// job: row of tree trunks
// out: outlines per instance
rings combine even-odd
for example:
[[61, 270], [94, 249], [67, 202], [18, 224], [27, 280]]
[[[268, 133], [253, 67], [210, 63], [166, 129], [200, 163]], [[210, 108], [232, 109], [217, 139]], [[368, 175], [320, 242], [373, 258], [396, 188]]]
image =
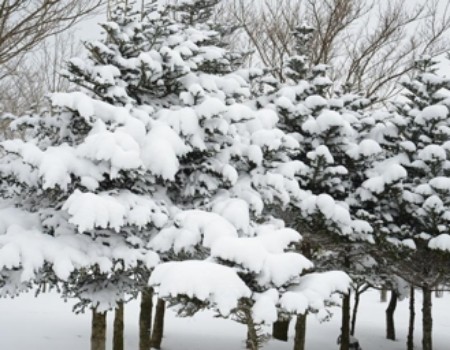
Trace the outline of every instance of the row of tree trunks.
[[[432, 316], [432, 290], [426, 283], [422, 288], [423, 297], [422, 316], [423, 337], [422, 340], [422, 350], [432, 350], [432, 327], [433, 323]], [[396, 340], [394, 321], [394, 312], [397, 306], [398, 296], [396, 292], [392, 290], [391, 297], [386, 313], [386, 338], [392, 340]], [[407, 350], [414, 350], [414, 334], [415, 312], [415, 290], [413, 286], [410, 287], [409, 308], [409, 325], [407, 339]]]
[[[160, 349], [163, 337], [164, 327], [165, 303], [162, 299], [158, 299], [155, 314], [153, 333], [151, 333], [152, 324], [153, 292], [152, 288], [147, 288], [142, 293], [140, 308], [139, 327], [140, 331], [139, 338], [139, 350], [150, 350], [151, 348]], [[92, 308], [91, 339], [90, 350], [106, 350], [107, 312], [98, 312], [96, 308]], [[115, 312], [113, 339], [113, 350], [124, 350], [124, 302], [118, 302]]]
[[[295, 328], [294, 343], [294, 350], [304, 350], [306, 342], [306, 334], [307, 312], [306, 314], [297, 316]], [[278, 340], [288, 342], [288, 334], [290, 322], [290, 318], [285, 320], [281, 320], [277, 321], [273, 324], [272, 335], [273, 338]]]
[[[342, 324], [341, 345], [340, 349], [348, 350], [350, 342], [350, 294], [344, 296], [342, 308]], [[294, 350], [305, 350], [306, 340], [306, 335], [307, 313], [306, 314], [297, 316], [295, 328], [294, 345]], [[273, 324], [272, 337], [277, 340], [286, 341], [288, 340], [288, 333], [290, 320], [279, 320]], [[358, 300], [353, 311], [352, 326], [352, 331], [354, 332], [357, 310], [359, 301], [359, 297]], [[345, 338], [344, 334], [347, 334], [347, 340], [343, 339]], [[348, 345], [342, 345], [345, 341]]]
[[[150, 287], [142, 292], [140, 316], [140, 339], [139, 346], [140, 350], [160, 349], [162, 341], [164, 329], [165, 301], [159, 298], [156, 307], [153, 331], [151, 334], [152, 325], [153, 291]], [[350, 315], [350, 301], [351, 297], [350, 293], [343, 296], [342, 313], [342, 324], [340, 342], [340, 350], [348, 350], [350, 345], [350, 334], [354, 335], [355, 330], [356, 314], [360, 298], [355, 297], [355, 303], [352, 319]], [[422, 288], [423, 296], [423, 329], [422, 350], [432, 350], [432, 290], [425, 284]], [[91, 350], [106, 350], [106, 312], [99, 312], [92, 308], [92, 323]], [[124, 350], [124, 302], [119, 302], [115, 312], [113, 343], [113, 350]], [[398, 294], [392, 290], [390, 301], [386, 313], [386, 338], [392, 340], [396, 340], [394, 314], [398, 300]], [[307, 314], [297, 316], [295, 329], [294, 350], [305, 350]], [[414, 350], [415, 298], [414, 287], [410, 287], [409, 309], [410, 319], [407, 340], [407, 350]], [[273, 327], [273, 338], [288, 341], [289, 320], [276, 321]], [[248, 330], [249, 334], [247, 345], [249, 349], [254, 349], [256, 337], [255, 328], [250, 326]]]
[[[347, 330], [351, 329], [349, 334], [354, 335], [355, 333], [356, 316], [359, 302], [359, 293], [356, 293], [352, 319], [350, 328], [350, 295], [344, 296], [342, 308], [342, 321], [340, 350], [347, 350], [349, 347], [350, 338], [346, 339]], [[425, 285], [422, 289], [423, 293], [423, 331], [422, 350], [432, 350], [432, 290]], [[398, 301], [398, 295], [396, 291], [392, 290], [390, 300], [386, 312], [386, 338], [390, 340], [396, 340], [394, 316]], [[415, 292], [414, 287], [410, 287], [409, 310], [409, 326], [407, 340], [407, 350], [414, 350], [414, 333], [415, 311]], [[297, 317], [295, 329], [294, 350], [305, 350], [306, 328], [306, 323], [307, 315], [301, 315]], [[281, 320], [274, 323], [273, 328], [273, 338], [283, 341], [288, 341], [289, 320]]]

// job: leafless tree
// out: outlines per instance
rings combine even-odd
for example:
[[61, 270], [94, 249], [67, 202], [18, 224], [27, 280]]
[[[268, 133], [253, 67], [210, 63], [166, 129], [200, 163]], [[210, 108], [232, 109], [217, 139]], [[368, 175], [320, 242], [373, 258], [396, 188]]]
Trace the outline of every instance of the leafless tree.
[[440, 55], [450, 49], [450, 41], [448, 37], [450, 30], [450, 3], [446, 0], [396, 0], [390, 1], [368, 0], [226, 0], [226, 10], [221, 16], [224, 23], [234, 22], [242, 28], [231, 42], [239, 48], [252, 48], [256, 53], [251, 57], [252, 65], [257, 61], [262, 65], [272, 68], [276, 76], [283, 80], [283, 65], [286, 57], [295, 53], [292, 31], [301, 23], [305, 22], [315, 28], [310, 59], [312, 64], [324, 63], [333, 67], [333, 77], [356, 90], [363, 91], [370, 97], [377, 96], [383, 101], [398, 93], [398, 80], [412, 69], [414, 59], [423, 54], [434, 56]]
[[0, 98], [2, 102], [1, 110], [14, 113], [20, 113], [33, 106], [38, 106], [42, 104], [45, 94], [48, 92], [67, 88], [66, 83], [61, 80], [58, 73], [62, 66], [64, 61], [74, 53], [74, 34], [69, 30], [78, 22], [99, 9], [103, 4], [105, 0], [0, 0]]
[[3, 65], [27, 53], [41, 43], [47, 38], [55, 34], [63, 32], [69, 28], [102, 5], [103, 0], [0, 0], [0, 65]]
[[3, 77], [0, 81], [0, 99], [2, 106], [0, 112], [4, 111], [16, 114], [22, 113], [30, 109], [34, 109], [39, 110], [45, 103], [45, 97], [47, 93], [58, 91], [67, 91], [69, 88], [69, 82], [61, 76], [60, 72], [65, 65], [68, 59], [78, 54], [81, 50], [81, 44], [77, 38], [74, 31], [70, 30], [57, 34], [41, 43], [32, 51], [18, 59], [13, 59], [3, 66]]

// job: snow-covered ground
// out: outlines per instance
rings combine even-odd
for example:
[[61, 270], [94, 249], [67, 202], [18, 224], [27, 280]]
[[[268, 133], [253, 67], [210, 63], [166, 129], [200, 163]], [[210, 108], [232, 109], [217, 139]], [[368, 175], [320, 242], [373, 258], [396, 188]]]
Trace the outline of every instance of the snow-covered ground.
[[[14, 299], [0, 299], [0, 350], [89, 350], [90, 322], [90, 314], [76, 315], [71, 312], [72, 304], [64, 302], [54, 293], [40, 295], [37, 299], [30, 293]], [[245, 327], [232, 321], [214, 318], [206, 311], [192, 318], [184, 319], [177, 318], [169, 311], [167, 320], [163, 348], [169, 350], [231, 350], [244, 349]], [[408, 318], [408, 301], [404, 300], [398, 304], [396, 319], [398, 342], [384, 340], [384, 322], [386, 303], [380, 303], [378, 291], [370, 291], [362, 296], [359, 320], [357, 326], [357, 335], [364, 350], [404, 350]], [[307, 350], [328, 350], [337, 349], [336, 340], [339, 330], [340, 311], [336, 308], [332, 321], [320, 324], [312, 315], [308, 320]], [[450, 295], [446, 294], [443, 298], [435, 298], [433, 311], [434, 321], [434, 350], [450, 350], [450, 318], [448, 314], [450, 307]], [[138, 303], [134, 301], [127, 304], [125, 318], [126, 350], [134, 350], [138, 348]], [[421, 332], [420, 327], [420, 309], [421, 295], [417, 292], [416, 319], [416, 348], [420, 349]], [[292, 349], [292, 343], [271, 341], [263, 348], [270, 350]], [[109, 325], [113, 323], [110, 314]], [[112, 337], [109, 333], [109, 347]]]

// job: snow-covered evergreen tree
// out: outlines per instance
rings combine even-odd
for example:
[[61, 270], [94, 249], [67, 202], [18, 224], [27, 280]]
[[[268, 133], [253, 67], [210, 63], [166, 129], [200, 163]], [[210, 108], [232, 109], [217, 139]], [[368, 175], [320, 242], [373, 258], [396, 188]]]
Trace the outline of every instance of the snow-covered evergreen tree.
[[[256, 348], [258, 344], [253, 325], [263, 321], [273, 322], [274, 311], [281, 306], [280, 295], [273, 288], [282, 291], [298, 282], [298, 278], [309, 262], [300, 255], [285, 252], [291, 243], [295, 243], [301, 237], [294, 233], [275, 251], [280, 257], [278, 264], [284, 264], [285, 278], [275, 282], [268, 275], [262, 284], [258, 280], [269, 266], [264, 267], [265, 262], [274, 253], [267, 247], [261, 247], [259, 233], [269, 229], [261, 230], [256, 220], [261, 221], [265, 205], [286, 205], [292, 200], [298, 201], [302, 194], [292, 174], [295, 170], [293, 164], [287, 163], [287, 154], [299, 146], [296, 140], [275, 127], [277, 117], [273, 110], [264, 108], [256, 110], [253, 101], [244, 101], [250, 97], [251, 74], [241, 71], [226, 75], [227, 81], [226, 85], [219, 83], [225, 91], [218, 94], [205, 86], [201, 95], [185, 99], [187, 106], [194, 109], [199, 116], [205, 118], [204, 126], [213, 115], [216, 119], [210, 123], [219, 129], [206, 131], [207, 148], [199, 150], [181, 163], [184, 171], [178, 174], [177, 184], [182, 184], [181, 200], [185, 199], [184, 208], [203, 208], [209, 212], [203, 213], [190, 209], [183, 211], [175, 217], [173, 226], [164, 229], [151, 243], [151, 247], [170, 260], [208, 259], [208, 265], [190, 261], [171, 263], [158, 267], [151, 279], [153, 285], [160, 285], [160, 293], [166, 297], [171, 297], [173, 303], [185, 302], [181, 312], [189, 314], [206, 305], [218, 303], [215, 296], [219, 291], [208, 293], [204, 289], [217, 288], [204, 279], [211, 274], [205, 272], [216, 267], [209, 260], [232, 267], [237, 270], [247, 286], [252, 292], [273, 294], [271, 303], [267, 306], [272, 317], [266, 318], [251, 312], [255, 302], [256, 293], [242, 305], [236, 296], [232, 312], [240, 314], [253, 334], [253, 343], [248, 345]], [[198, 280], [192, 277], [194, 285], [172, 284], [179, 274], [185, 275], [190, 270], [190, 277], [199, 275]], [[244, 83], [239, 90], [240, 95], [234, 92], [232, 99], [227, 97], [232, 77]], [[294, 313], [302, 313], [308, 309], [307, 305], [300, 309], [290, 309]], [[200, 73], [201, 83], [213, 77]], [[278, 223], [278, 228], [268, 225], [276, 234], [283, 226]], [[161, 115], [174, 115], [173, 111], [161, 110]], [[281, 232], [272, 239], [283, 239]], [[291, 269], [289, 262], [299, 260]], [[222, 73], [224, 69], [216, 69], [216, 73]], [[220, 312], [224, 313], [220, 305], [216, 305]], [[253, 251], [260, 257], [251, 257]], [[173, 192], [180, 196], [180, 190]]]
[[448, 230], [449, 205], [448, 201], [449, 189], [447, 185], [449, 181], [449, 152], [448, 145], [450, 140], [449, 113], [450, 80], [438, 74], [435, 62], [427, 56], [417, 61], [415, 78], [402, 82], [405, 89], [404, 99], [396, 103], [396, 111], [375, 126], [373, 133], [379, 137], [387, 158], [375, 166], [371, 172], [371, 178], [363, 184], [360, 196], [375, 209], [374, 221], [378, 221], [379, 230], [389, 245], [386, 249], [391, 252], [393, 271], [414, 286], [422, 289], [424, 295], [423, 316], [423, 349], [432, 350], [431, 325], [431, 290], [446, 280], [450, 237]]
[[[197, 2], [183, 1], [183, 7], [163, 7], [152, 1], [145, 15], [133, 13], [132, 8], [119, 8], [114, 12], [113, 21], [103, 24], [107, 39], [87, 44], [89, 58], [70, 60], [66, 76], [81, 87], [80, 91], [52, 94], [50, 115], [21, 118], [14, 123], [15, 128], [28, 129], [26, 140], [16, 139], [2, 143], [3, 156], [0, 167], [7, 199], [5, 210], [15, 214], [9, 218], [3, 216], [3, 233], [0, 237], [0, 265], [4, 290], [10, 290], [15, 283], [51, 282], [63, 284], [65, 295], [77, 297], [83, 306], [93, 306], [95, 321], [104, 324], [104, 311], [115, 306], [128, 293], [134, 294], [142, 288], [150, 270], [159, 260], [157, 252], [168, 262], [159, 266], [152, 276], [151, 285], [158, 285], [160, 296], [185, 301], [185, 308], [199, 300], [225, 314], [242, 315], [253, 333], [251, 345], [255, 350], [259, 345], [254, 324], [273, 321], [278, 307], [295, 315], [311, 308], [318, 310], [333, 291], [346, 292], [349, 281], [345, 274], [337, 273], [300, 276], [313, 265], [300, 254], [287, 251], [302, 237], [294, 231], [284, 228], [284, 223], [265, 219], [264, 205], [286, 205], [302, 196], [286, 154], [298, 147], [298, 142], [275, 126], [278, 120], [274, 110], [254, 108], [246, 73], [234, 71], [235, 57], [223, 47], [220, 34], [201, 16], [199, 22], [187, 21], [185, 15]], [[184, 283], [171, 284], [187, 273], [192, 277]], [[95, 350], [105, 341], [94, 336], [92, 346]], [[305, 291], [319, 287], [323, 293], [315, 294]], [[209, 2], [205, 2], [205, 13], [209, 13]], [[35, 219], [23, 222], [22, 215]]]
[[[284, 215], [289, 225], [295, 227], [302, 233], [304, 240], [300, 247], [305, 255], [313, 259], [319, 269], [343, 269], [359, 279], [364, 277], [377, 265], [367, 250], [374, 241], [373, 229], [362, 211], [361, 203], [355, 196], [355, 192], [367, 178], [366, 170], [381, 156], [382, 150], [378, 143], [367, 135], [371, 120], [368, 116], [367, 106], [374, 102], [357, 93], [352, 93], [348, 87], [338, 89], [327, 75], [329, 67], [323, 65], [311, 66], [308, 56], [309, 40], [313, 29], [306, 25], [300, 25], [293, 34], [297, 39], [297, 55], [287, 59], [285, 67], [286, 83], [282, 84], [268, 95], [258, 98], [259, 104], [277, 111], [280, 119], [278, 125], [283, 131], [296, 139], [299, 145], [298, 149], [289, 155], [292, 174], [303, 192], [298, 201], [293, 201], [289, 211]], [[345, 309], [349, 312], [349, 303]], [[345, 322], [349, 327], [349, 318]]]

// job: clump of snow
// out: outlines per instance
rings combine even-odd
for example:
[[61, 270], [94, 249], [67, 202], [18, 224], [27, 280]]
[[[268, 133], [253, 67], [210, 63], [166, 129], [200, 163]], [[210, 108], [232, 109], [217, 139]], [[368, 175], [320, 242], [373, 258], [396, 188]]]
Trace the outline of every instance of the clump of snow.
[[308, 152], [307, 157], [312, 160], [315, 160], [320, 157], [321, 158], [325, 159], [328, 164], [332, 164], [334, 161], [334, 159], [331, 153], [326, 145], [319, 145], [314, 151]]
[[265, 292], [261, 293], [255, 293], [254, 298], [255, 302], [252, 308], [252, 315], [255, 323], [259, 324], [264, 323], [270, 324], [278, 320], [278, 314], [277, 305], [279, 298], [278, 291], [275, 289], [270, 289]]
[[442, 234], [429, 240], [428, 245], [429, 248], [439, 250], [450, 252], [450, 235], [448, 234]]
[[[17, 225], [21, 227], [26, 230], [39, 229], [41, 225], [40, 223], [39, 216], [36, 214], [27, 212], [18, 208], [6, 207], [0, 209], [0, 235], [5, 234], [10, 226]], [[7, 205], [7, 203], [0, 203], [3, 205]]]
[[344, 293], [348, 293], [351, 285], [351, 279], [346, 273], [339, 271], [328, 271], [330, 272], [316, 273], [311, 273], [301, 277], [298, 284], [288, 289], [288, 290], [280, 299], [280, 306], [289, 313], [302, 314], [309, 310], [318, 312], [325, 307], [325, 301], [329, 300], [332, 294], [336, 292]]
[[443, 105], [431, 105], [433, 106], [428, 106], [423, 109], [420, 115], [423, 119], [427, 121], [440, 120], [444, 120], [448, 117], [449, 111], [447, 107]]
[[156, 287], [159, 297], [164, 298], [174, 298], [181, 295], [184, 295], [190, 298], [196, 298], [202, 301], [210, 303], [224, 316], [228, 316], [233, 309], [237, 307], [240, 299], [245, 298], [250, 298], [252, 293], [249, 289], [232, 268], [206, 261], [184, 261], [182, 262], [171, 262], [158, 265], [153, 272], [149, 281], [149, 285]]
[[109, 193], [103, 193], [97, 194], [75, 190], [69, 197], [64, 204], [62, 209], [67, 211], [70, 216], [69, 222], [73, 224], [77, 227], [79, 232], [91, 231], [96, 228], [110, 228], [119, 232], [124, 225], [135, 225], [139, 227], [143, 227], [151, 223], [158, 227], [162, 227], [167, 222], [168, 218], [167, 211], [164, 206], [160, 207], [156, 202], [151, 199], [124, 191], [117, 194]]
[[312, 110], [320, 109], [324, 108], [328, 105], [327, 100], [322, 97], [318, 95], [313, 95], [306, 98], [305, 103], [306, 107]]
[[381, 153], [382, 151], [381, 147], [380, 146], [376, 141], [370, 139], [366, 139], [362, 141], [357, 145], [355, 145], [347, 151], [347, 154], [353, 158], [358, 160], [361, 156], [366, 157], [370, 157]]
[[334, 111], [328, 110], [324, 110], [316, 119], [312, 118], [308, 120], [302, 125], [302, 129], [307, 132], [311, 134], [319, 134], [325, 132], [330, 129], [334, 127], [348, 127], [348, 123], [343, 120], [342, 116], [338, 113]]
[[[142, 159], [145, 166], [153, 173], [167, 179], [172, 180], [179, 169], [179, 163], [178, 156], [182, 156], [190, 150], [184, 143], [175, 131], [165, 124], [155, 122], [146, 137], [145, 143], [142, 149]], [[160, 151], [164, 149], [164, 153]]]
[[446, 160], [447, 156], [445, 151], [441, 146], [437, 145], [429, 145], [420, 151], [419, 150], [418, 158], [426, 162], [430, 162]]
[[238, 230], [244, 232], [242, 233], [248, 234], [250, 230], [250, 219], [249, 204], [245, 200], [237, 198], [232, 198], [216, 202], [213, 208], [213, 212], [217, 213], [227, 220]]
[[237, 237], [237, 231], [235, 227], [221, 215], [200, 210], [187, 210], [177, 214], [174, 219], [174, 225], [165, 228], [151, 240], [149, 246], [159, 252], [167, 252], [172, 249], [177, 253], [182, 251], [191, 252], [196, 245], [201, 245], [207, 248], [211, 248], [215, 241], [224, 236]]
[[260, 273], [264, 266], [268, 253], [261, 242], [258, 241], [257, 238], [249, 238], [245, 237], [241, 238], [235, 237], [224, 237], [217, 241], [212, 247], [211, 252], [211, 256], [225, 261], [229, 261], [241, 266], [245, 269], [256, 273]]
[[382, 173], [378, 176], [374, 176], [365, 181], [362, 186], [372, 192], [378, 194], [383, 192], [387, 186], [397, 182], [407, 177], [407, 172], [404, 167], [399, 164], [395, 163], [390, 164], [386, 163], [384, 167], [380, 167], [379, 171]]
[[281, 287], [294, 280], [300, 276], [305, 271], [313, 268], [313, 263], [302, 255], [297, 253], [287, 252], [288, 253], [274, 254], [268, 254], [266, 256], [261, 274], [258, 278], [258, 283], [262, 286], [270, 286]]
[[123, 260], [126, 267], [132, 268], [137, 266], [139, 261], [143, 262], [150, 269], [158, 263], [159, 259], [154, 252], [129, 248], [121, 238], [116, 238], [110, 241], [108, 246], [100, 242], [95, 242], [87, 236], [70, 234], [53, 237], [36, 230], [26, 230], [19, 226], [11, 225], [5, 235], [0, 235], [0, 268], [20, 268], [22, 281], [32, 281], [45, 264], [49, 263], [58, 278], [66, 280], [74, 270], [81, 268], [89, 268], [97, 263], [102, 273], [109, 273], [113, 268], [115, 260]]
[[430, 180], [429, 183], [434, 189], [441, 191], [450, 192], [450, 178], [448, 177], [440, 176], [442, 177], [437, 177]]
[[117, 130], [114, 132], [107, 131], [102, 121], [98, 122], [102, 124], [101, 131], [97, 129], [95, 133], [91, 133], [77, 149], [77, 153], [88, 159], [95, 161], [108, 161], [111, 165], [111, 173], [113, 178], [117, 176], [119, 170], [125, 170], [136, 169], [142, 166], [142, 163], [140, 157], [140, 149], [139, 145], [132, 136], [124, 132]]

